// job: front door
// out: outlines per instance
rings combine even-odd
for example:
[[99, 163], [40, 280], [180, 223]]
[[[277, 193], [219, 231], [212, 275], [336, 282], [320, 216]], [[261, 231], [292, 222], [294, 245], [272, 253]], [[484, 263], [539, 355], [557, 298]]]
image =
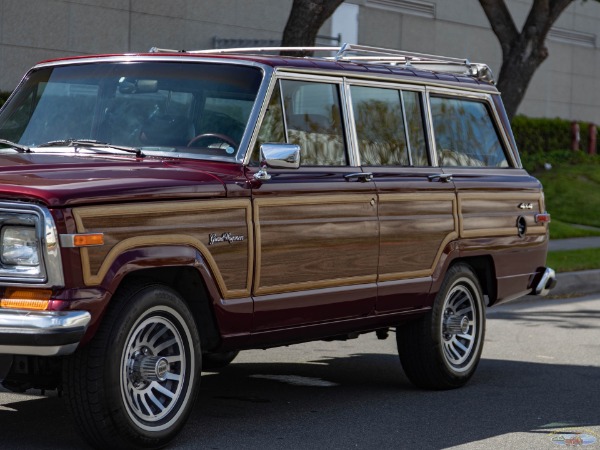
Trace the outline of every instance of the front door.
[[270, 180], [253, 181], [253, 212], [256, 241], [255, 274], [253, 288], [255, 307], [255, 331], [288, 327], [364, 316], [372, 312], [375, 304], [378, 251], [377, 201], [375, 187], [351, 161], [347, 148], [347, 139], [342, 119], [341, 80], [329, 78], [309, 81], [298, 77], [279, 80], [274, 86], [258, 137], [254, 159], [261, 143], [285, 142], [299, 145], [301, 149], [301, 167], [297, 169], [268, 169]]

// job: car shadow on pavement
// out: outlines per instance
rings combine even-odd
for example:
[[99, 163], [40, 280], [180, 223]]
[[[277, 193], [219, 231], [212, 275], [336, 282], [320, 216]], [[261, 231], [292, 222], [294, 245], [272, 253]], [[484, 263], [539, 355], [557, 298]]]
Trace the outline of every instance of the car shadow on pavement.
[[[600, 375], [600, 367], [548, 364], [488, 359], [483, 358], [474, 377], [465, 388], [448, 391], [425, 391], [414, 388], [403, 375], [397, 356], [389, 354], [355, 354], [342, 357], [321, 358], [303, 363], [234, 363], [219, 373], [204, 373], [199, 398], [186, 427], [170, 448], [181, 449], [204, 448], [208, 449], [401, 448], [443, 448], [471, 443], [516, 432], [528, 434], [521, 448], [538, 448], [529, 444], [542, 441], [552, 446], [550, 424], [567, 424], [585, 428], [598, 427], [600, 423], [598, 382]], [[77, 435], [65, 405], [56, 396], [22, 400], [17, 395], [14, 402], [3, 402], [0, 411], [3, 449], [55, 449], [84, 448], [85, 444]]]
[[[248, 448], [405, 448], [411, 446], [419, 448], [445, 448], [517, 432], [539, 435], [551, 445], [551, 424], [567, 424], [580, 427], [600, 426], [600, 417], [597, 407], [600, 397], [597, 387], [600, 371], [599, 367], [543, 364], [524, 362], [483, 359], [474, 377], [465, 388], [449, 391], [425, 391], [414, 388], [403, 375], [396, 357], [392, 355], [358, 354], [346, 357], [329, 359], [306, 364], [233, 364], [223, 372], [205, 377], [199, 402], [186, 429], [177, 442], [176, 448], [236, 448], [236, 444]], [[316, 380], [328, 381], [328, 386], [309, 385]], [[298, 383], [301, 378], [307, 378], [307, 386]]]

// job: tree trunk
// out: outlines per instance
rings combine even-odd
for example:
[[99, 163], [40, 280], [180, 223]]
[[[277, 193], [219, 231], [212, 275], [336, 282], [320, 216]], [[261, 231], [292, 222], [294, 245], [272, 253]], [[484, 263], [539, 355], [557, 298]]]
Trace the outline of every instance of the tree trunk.
[[[319, 30], [323, 24], [333, 13], [344, 0], [294, 0], [288, 20], [283, 33], [282, 46], [287, 47], [308, 47], [315, 46], [316, 37]], [[312, 55], [312, 51], [302, 51], [300, 52], [282, 52], [282, 54], [297, 56], [307, 56]]]
[[551, 27], [560, 15], [574, 0], [534, 0], [530, 11], [522, 30], [518, 31], [510, 14], [504, 0], [479, 0], [494, 32], [498, 38], [502, 49], [503, 58], [502, 65], [498, 79], [498, 84], [508, 116], [512, 118], [516, 113], [530, 82], [538, 68], [548, 56], [548, 51], [545, 45], [545, 39]]

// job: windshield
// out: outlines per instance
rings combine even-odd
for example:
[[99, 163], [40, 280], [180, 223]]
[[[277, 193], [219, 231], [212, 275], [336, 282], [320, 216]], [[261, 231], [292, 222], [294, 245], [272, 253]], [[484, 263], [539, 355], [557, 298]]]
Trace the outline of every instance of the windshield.
[[163, 62], [118, 62], [114, 63], [93, 63], [43, 68], [33, 71], [0, 114], [0, 138], [34, 148], [53, 141], [76, 140], [89, 140], [142, 149], [145, 153], [164, 152], [175, 155], [231, 159], [235, 158], [259, 89], [263, 73], [257, 68], [227, 64]]

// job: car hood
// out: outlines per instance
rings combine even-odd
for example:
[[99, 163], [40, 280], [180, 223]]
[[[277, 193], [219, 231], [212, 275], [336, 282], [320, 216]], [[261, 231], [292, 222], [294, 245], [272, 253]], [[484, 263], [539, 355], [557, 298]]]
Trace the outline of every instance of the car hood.
[[201, 198], [226, 196], [226, 190], [223, 178], [235, 177], [235, 172], [241, 173], [241, 166], [236, 164], [203, 162], [198, 160], [171, 159], [150, 157], [140, 158], [131, 155], [56, 153], [34, 153], [0, 154], [0, 199], [6, 200], [37, 201], [52, 207], [87, 204], [175, 198]]

